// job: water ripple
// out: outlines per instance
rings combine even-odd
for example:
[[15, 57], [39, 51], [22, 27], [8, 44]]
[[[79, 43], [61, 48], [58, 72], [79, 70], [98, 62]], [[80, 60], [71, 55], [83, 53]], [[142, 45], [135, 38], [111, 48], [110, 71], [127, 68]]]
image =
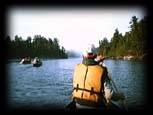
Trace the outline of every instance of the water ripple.
[[[81, 63], [81, 59], [77, 59], [73, 58], [75, 59], [66, 59], [45, 60], [44, 59], [43, 64], [40, 68], [36, 68], [29, 64], [25, 65], [19, 64], [19, 62], [13, 62], [7, 63], [8, 71], [8, 82], [9, 88], [8, 86], [9, 102], [10, 106], [15, 107], [23, 107], [34, 108], [32, 107], [41, 108], [49, 108], [51, 107], [56, 108], [58, 107], [63, 108], [70, 101], [71, 97], [72, 89], [73, 71], [75, 64], [80, 63]], [[141, 107], [145, 106], [145, 102], [146, 92], [144, 88], [145, 84], [146, 70], [145, 64], [139, 61], [107, 60], [106, 59], [105, 63], [107, 66], [110, 73], [118, 88], [125, 93], [125, 97], [126, 97], [129, 108], [132, 108]]]

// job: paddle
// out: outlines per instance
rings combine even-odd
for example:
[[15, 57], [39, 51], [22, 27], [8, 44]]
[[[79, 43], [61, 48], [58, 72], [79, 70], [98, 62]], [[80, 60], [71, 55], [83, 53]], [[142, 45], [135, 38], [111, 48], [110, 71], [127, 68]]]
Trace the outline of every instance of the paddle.
[[65, 108], [67, 110], [75, 110], [76, 108], [76, 103], [73, 99], [69, 104], [68, 102], [68, 106], [67, 104]]
[[[117, 86], [111, 76], [109, 72], [108, 71], [108, 76], [112, 83], [112, 86], [113, 84], [115, 91], [116, 89], [116, 93], [120, 94], [121, 92], [117, 87]], [[125, 99], [124, 100], [120, 100], [121, 103], [123, 103], [124, 108], [127, 112], [128, 109]], [[112, 103], [116, 105], [120, 108], [121, 108], [118, 104], [113, 101], [111, 101]]]

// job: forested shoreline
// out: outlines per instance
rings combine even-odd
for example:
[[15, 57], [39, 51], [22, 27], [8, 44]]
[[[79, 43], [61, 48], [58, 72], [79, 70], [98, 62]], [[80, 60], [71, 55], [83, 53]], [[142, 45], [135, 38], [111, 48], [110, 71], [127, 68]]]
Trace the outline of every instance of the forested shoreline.
[[147, 47], [147, 38], [148, 40], [147, 31], [147, 17], [145, 17], [139, 21], [138, 22], [138, 18], [135, 16], [134, 15], [129, 23], [130, 25], [129, 24], [130, 31], [125, 33], [124, 37], [121, 33], [120, 33], [118, 29], [116, 28], [113, 36], [109, 42], [106, 36], [103, 40], [99, 40], [99, 43], [98, 52], [106, 57], [116, 59], [143, 59], [147, 57], [149, 49]]
[[[101, 40], [99, 40], [99, 47], [97, 47], [98, 53], [103, 55], [107, 58], [120, 59], [143, 59], [147, 57], [148, 55], [149, 50], [147, 46], [147, 25], [147, 17], [138, 21], [138, 18], [134, 15], [129, 23], [130, 32], [126, 32], [124, 36], [119, 31], [117, 27], [114, 32], [113, 36], [110, 41], [105, 37]], [[25, 41], [21, 36], [16, 35], [13, 39], [8, 36], [5, 38], [5, 42], [7, 46], [7, 54], [8, 58], [16, 58], [31, 57], [35, 57], [37, 56], [41, 58], [68, 58], [68, 52], [64, 47], [59, 45], [59, 40], [56, 38], [52, 39], [50, 38], [46, 38], [40, 35], [36, 35], [32, 38], [30, 35]]]
[[56, 38], [55, 38], [52, 40], [51, 38], [47, 39], [44, 37], [40, 35], [35, 35], [34, 38], [31, 38], [30, 36], [25, 40], [23, 40], [21, 36], [16, 35], [14, 39], [12, 40], [9, 35], [6, 37], [5, 42], [7, 46], [7, 55], [9, 59], [20, 58], [28, 57], [32, 57], [49, 58], [68, 58], [68, 56], [64, 47], [59, 45], [59, 40]]

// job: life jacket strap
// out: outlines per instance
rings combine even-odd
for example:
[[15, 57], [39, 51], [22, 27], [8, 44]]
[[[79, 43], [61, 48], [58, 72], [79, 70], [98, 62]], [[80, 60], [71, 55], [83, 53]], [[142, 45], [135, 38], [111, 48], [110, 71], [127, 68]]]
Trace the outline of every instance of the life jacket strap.
[[90, 95], [95, 94], [100, 95], [98, 94], [102, 94], [99, 92], [95, 92], [93, 89], [95, 88], [91, 87], [91, 90], [86, 89], [82, 88], [79, 88], [79, 85], [77, 83], [77, 87], [75, 87], [72, 89], [77, 91], [80, 90], [90, 92]]

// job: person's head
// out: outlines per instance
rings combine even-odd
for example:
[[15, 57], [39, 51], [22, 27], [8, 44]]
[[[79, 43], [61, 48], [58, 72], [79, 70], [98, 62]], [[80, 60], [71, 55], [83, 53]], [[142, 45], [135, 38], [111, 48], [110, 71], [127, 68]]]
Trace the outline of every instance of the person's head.
[[83, 54], [83, 58], [87, 58], [92, 59], [96, 58], [97, 54], [97, 50], [93, 44], [88, 44], [88, 46], [84, 49]]

